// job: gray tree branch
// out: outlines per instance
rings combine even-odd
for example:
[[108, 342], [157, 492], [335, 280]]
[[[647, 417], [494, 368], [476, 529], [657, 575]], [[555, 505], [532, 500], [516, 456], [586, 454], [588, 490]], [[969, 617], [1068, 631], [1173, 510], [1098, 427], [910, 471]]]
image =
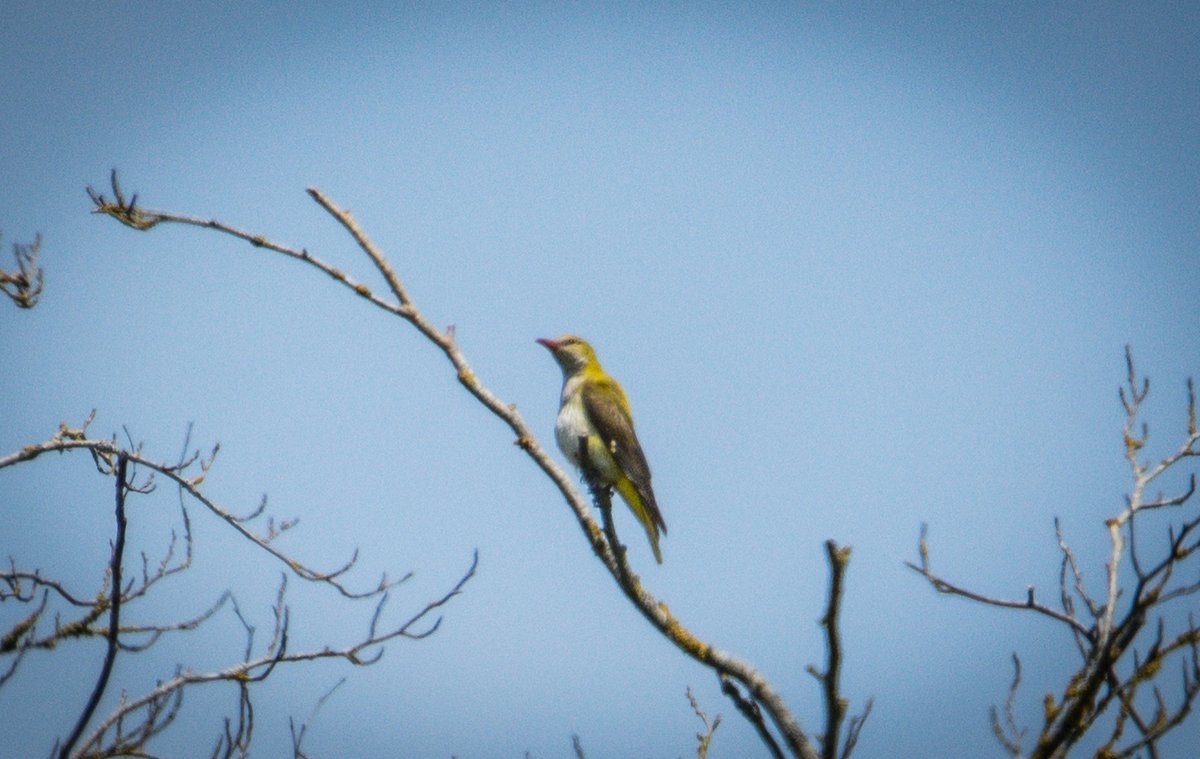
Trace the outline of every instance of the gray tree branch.
[[596, 520], [586, 498], [530, 430], [515, 406], [504, 402], [480, 382], [456, 342], [453, 325], [442, 331], [431, 323], [418, 308], [388, 260], [359, 227], [353, 216], [315, 188], [308, 188], [309, 195], [349, 233], [385, 281], [394, 301], [376, 295], [369, 287], [303, 249], [286, 246], [218, 221], [140, 207], [135, 194], [127, 200], [114, 172], [110, 180], [112, 199], [88, 187], [95, 213], [105, 214], [130, 227], [145, 231], [165, 222], [211, 229], [308, 264], [377, 307], [406, 320], [445, 355], [464, 388], [513, 432], [516, 444], [554, 484], [572, 511], [589, 545], [634, 607], [663, 635], [685, 654], [716, 672], [719, 676], [737, 681], [767, 713], [793, 756], [805, 759], [816, 759], [820, 756], [807, 733], [769, 681], [750, 664], [700, 639], [672, 614], [667, 605], [650, 594], [628, 564], [613, 531], [607, 532]]
[[[1006, 750], [1016, 758], [1057, 759], [1064, 756], [1087, 734], [1108, 728], [1107, 739], [1096, 756], [1110, 759], [1133, 756], [1145, 751], [1151, 758], [1158, 756], [1157, 741], [1184, 722], [1200, 694], [1200, 629], [1192, 616], [1174, 635], [1166, 635], [1165, 606], [1172, 601], [1200, 593], [1200, 580], [1177, 581], [1180, 575], [1194, 577], [1200, 552], [1200, 512], [1190, 515], [1185, 511], [1195, 490], [1195, 473], [1190, 474], [1188, 488], [1177, 495], [1146, 498], [1146, 489], [1153, 481], [1199, 454], [1194, 384], [1188, 379], [1187, 433], [1180, 447], [1156, 462], [1143, 462], [1139, 457], [1150, 435], [1145, 424], [1139, 424], [1140, 408], [1150, 392], [1149, 379], [1138, 377], [1130, 351], [1126, 348], [1126, 381], [1118, 393], [1126, 415], [1121, 434], [1133, 485], [1122, 510], [1104, 522], [1110, 543], [1103, 593], [1090, 594], [1057, 520], [1055, 530], [1062, 557], [1059, 582], [1061, 612], [1037, 602], [1032, 584], [1024, 601], [995, 598], [949, 582], [930, 568], [925, 526], [918, 541], [919, 563], [909, 563], [935, 590], [994, 607], [1031, 610], [1071, 629], [1082, 661], [1056, 698], [1051, 692], [1044, 697], [1044, 719], [1034, 747], [1026, 754], [1021, 744], [1025, 731], [1016, 724], [1012, 706], [1020, 680], [1019, 658], [1005, 707], [1003, 725], [995, 708], [992, 713], [993, 730]], [[1144, 513], [1174, 509], [1178, 515], [1167, 531], [1165, 550], [1149, 561], [1136, 526]], [[1158, 685], [1170, 661], [1179, 661], [1181, 677], [1179, 694], [1172, 704]], [[1153, 715], [1145, 716], [1142, 693], [1151, 690]], [[1135, 581], [1122, 584], [1122, 565], [1128, 560]], [[1081, 601], [1087, 616], [1081, 616], [1075, 600]]]

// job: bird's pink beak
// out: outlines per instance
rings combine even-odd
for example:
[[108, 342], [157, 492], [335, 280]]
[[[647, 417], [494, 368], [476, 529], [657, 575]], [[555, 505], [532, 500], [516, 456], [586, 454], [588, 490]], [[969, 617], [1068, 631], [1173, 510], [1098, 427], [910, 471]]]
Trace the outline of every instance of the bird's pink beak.
[[559, 344], [552, 339], [544, 338], [539, 338], [534, 341], [552, 351], [559, 349]]

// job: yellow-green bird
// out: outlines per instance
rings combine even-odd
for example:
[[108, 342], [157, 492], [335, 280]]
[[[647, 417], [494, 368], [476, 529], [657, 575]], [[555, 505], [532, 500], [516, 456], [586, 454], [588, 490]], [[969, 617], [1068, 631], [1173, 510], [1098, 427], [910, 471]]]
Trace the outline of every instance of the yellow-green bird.
[[636, 435], [629, 402], [623, 389], [601, 366], [591, 345], [577, 336], [565, 335], [555, 339], [540, 338], [537, 342], [550, 350], [562, 370], [564, 379], [556, 428], [556, 440], [564, 455], [583, 472], [593, 486], [616, 488], [644, 528], [657, 562], [662, 563], [659, 541], [659, 530], [665, 535], [667, 528], [656, 502], [651, 483], [650, 469]]

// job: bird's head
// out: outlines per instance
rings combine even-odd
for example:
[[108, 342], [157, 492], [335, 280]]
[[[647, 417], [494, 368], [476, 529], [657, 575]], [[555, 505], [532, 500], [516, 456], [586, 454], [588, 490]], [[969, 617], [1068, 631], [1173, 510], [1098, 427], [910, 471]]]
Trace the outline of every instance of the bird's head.
[[589, 365], [597, 362], [596, 355], [593, 349], [588, 342], [577, 336], [568, 334], [554, 339], [540, 338], [536, 341], [550, 351], [566, 376], [577, 373]]

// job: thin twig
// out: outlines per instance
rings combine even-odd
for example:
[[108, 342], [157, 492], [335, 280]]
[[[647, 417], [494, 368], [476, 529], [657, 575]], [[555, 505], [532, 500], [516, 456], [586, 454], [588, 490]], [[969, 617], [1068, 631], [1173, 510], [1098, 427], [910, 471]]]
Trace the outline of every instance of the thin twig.
[[1015, 652], [1012, 656], [1014, 668], [1014, 675], [1009, 687], [1003, 710], [1004, 723], [1001, 723], [999, 710], [993, 705], [990, 711], [990, 720], [993, 732], [997, 739], [1015, 759], [1019, 759], [1022, 755], [1022, 743], [1025, 732], [1016, 722], [1015, 711], [1015, 702], [1021, 679], [1021, 663], [1019, 657]]
[[821, 739], [823, 759], [838, 759], [841, 725], [847, 709], [847, 701], [841, 696], [839, 684], [842, 656], [839, 628], [839, 616], [845, 571], [852, 551], [849, 546], [839, 548], [833, 540], [828, 540], [825, 544], [830, 570], [830, 580], [827, 610], [822, 620], [827, 642], [827, 662], [825, 671], [817, 675], [821, 681], [825, 699], [826, 727]]
[[[95, 212], [106, 214], [133, 228], [144, 230], [162, 223], [177, 223], [213, 229], [309, 264], [383, 310], [405, 319], [442, 351], [454, 369], [459, 383], [514, 433], [515, 442], [554, 483], [574, 513], [585, 538], [624, 593], [647, 620], [684, 653], [703, 664], [744, 684], [756, 702], [765, 708], [793, 754], [801, 759], [818, 759], [810, 739], [773, 686], [749, 664], [701, 640], [672, 615], [667, 606], [649, 594], [629, 568], [624, 556], [609, 544], [588, 503], [571, 478], [534, 436], [515, 407], [502, 401], [480, 382], [456, 343], [453, 327], [441, 331], [425, 318], [387, 260], [358, 226], [352, 215], [315, 188], [309, 188], [308, 195], [348, 231], [385, 280], [396, 302], [381, 298], [337, 268], [314, 257], [307, 250], [290, 248], [214, 220], [140, 208], [135, 196], [127, 201], [113, 173], [111, 180], [114, 201], [89, 188]], [[247, 533], [256, 543], [262, 541]]]
[[729, 675], [719, 674], [722, 692], [730, 699], [741, 714], [755, 729], [761, 740], [775, 759], [784, 759], [784, 755], [782, 750], [766, 723], [759, 705], [751, 699], [743, 695], [738, 686]]
[[391, 582], [384, 575], [375, 586], [363, 591], [353, 591], [339, 579], [357, 564], [357, 551], [342, 565], [330, 571], [319, 571], [300, 562], [271, 545], [272, 533], [261, 535], [248, 528], [246, 523], [262, 513], [262, 505], [248, 516], [238, 516], [208, 497], [199, 487], [204, 474], [190, 477], [173, 465], [153, 460], [138, 452], [124, 449], [111, 440], [98, 440], [72, 434], [64, 435], [60, 433], [41, 443], [28, 445], [18, 451], [0, 458], [0, 469], [31, 460], [47, 452], [79, 450], [88, 450], [102, 463], [123, 454], [129, 462], [143, 466], [166, 477], [181, 488], [184, 492], [232, 527], [244, 537], [286, 565], [296, 574], [306, 580], [327, 584], [348, 598], [364, 598], [377, 596], [409, 579], [409, 574]]
[[12, 273], [0, 268], [0, 291], [9, 297], [19, 308], [30, 309], [36, 306], [43, 289], [43, 271], [37, 264], [38, 256], [42, 240], [40, 233], [30, 245], [13, 243], [13, 252], [18, 266]]
[[848, 719], [846, 737], [842, 753], [842, 759], [850, 759], [857, 744], [863, 726], [870, 715], [873, 707], [874, 697], [869, 697], [866, 702], [863, 710], [860, 714], [852, 716]]
[[[202, 672], [182, 671], [136, 699], [125, 701], [96, 726], [81, 747], [79, 753], [95, 751], [108, 731], [116, 726], [129, 715], [143, 709], [151, 709], [191, 685], [219, 682], [249, 683], [262, 681], [280, 666], [326, 659], [343, 659], [355, 665], [370, 665], [379, 657], [363, 658], [362, 651], [399, 637], [424, 638], [440, 625], [440, 618], [430, 623], [428, 618], [461, 592], [466, 583], [475, 576], [478, 558], [477, 553], [469, 568], [449, 591], [428, 603], [402, 623], [347, 646], [294, 651], [288, 651], [288, 634], [289, 616], [279, 596], [275, 605], [276, 625], [271, 639], [262, 655], [253, 658], [248, 652], [244, 659], [221, 670]], [[420, 625], [429, 625], [427, 629], [413, 630]], [[248, 636], [252, 636], [254, 630], [247, 625]]]
[[346, 681], [344, 677], [319, 698], [307, 717], [297, 730], [294, 720], [289, 717], [289, 729], [291, 733], [294, 759], [308, 759], [302, 748], [302, 744], [309, 728], [320, 710], [337, 689], [341, 687]]
[[88, 700], [73, 730], [61, 746], [59, 754], [60, 759], [67, 759], [97, 707], [107, 685], [119, 647], [120, 615], [122, 597], [121, 590], [121, 573], [127, 523], [125, 511], [125, 499], [127, 491], [128, 456], [118, 455], [115, 501], [116, 535], [110, 564], [111, 580], [110, 620], [107, 638], [107, 648], [100, 674]]
[[686, 695], [693, 710], [704, 726], [704, 732], [697, 733], [697, 759], [706, 759], [714, 735], [721, 722], [721, 717], [719, 713], [711, 720], [701, 708], [689, 686], [686, 690]]
[[[954, 585], [937, 576], [930, 568], [924, 526], [918, 544], [919, 564], [908, 564], [938, 590], [992, 606], [1031, 609], [1071, 627], [1082, 662], [1057, 697], [1046, 693], [1043, 709], [1044, 723], [1028, 759], [1060, 759], [1116, 705], [1108, 738], [1095, 754], [1110, 759], [1146, 754], [1152, 759], [1159, 756], [1157, 740], [1183, 722], [1200, 694], [1200, 632], [1190, 615], [1187, 627], [1173, 638], [1166, 634], [1164, 617], [1153, 614], [1171, 600], [1200, 593], [1200, 580], [1171, 585], [1185, 562], [1200, 549], [1193, 531], [1200, 530], [1200, 515], [1184, 517], [1168, 528], [1168, 539], [1162, 557], [1150, 561], [1138, 541], [1145, 528], [1137, 516], [1141, 511], [1182, 508], [1197, 491], [1193, 472], [1183, 493], [1148, 500], [1145, 495], [1149, 484], [1185, 459], [1198, 456], [1194, 384], [1188, 380], [1188, 434], [1181, 447], [1157, 462], [1144, 462], [1139, 458], [1148, 440], [1148, 427], [1139, 421], [1142, 404], [1148, 396], [1150, 381], [1136, 373], [1130, 349], [1125, 347], [1126, 379], [1118, 394], [1126, 414], [1121, 433], [1132, 484], [1123, 508], [1105, 522], [1111, 545], [1105, 567], [1104, 597], [1099, 603], [1087, 593], [1075, 555], [1066, 544], [1059, 521], [1055, 519], [1055, 532], [1062, 556], [1059, 577], [1063, 614], [1038, 604], [1031, 585], [1025, 602], [994, 598]], [[992, 725], [997, 738], [1013, 757], [1022, 757], [1021, 742], [1025, 732], [1016, 724], [1014, 702], [1021, 675], [1019, 660], [1014, 656], [1015, 671], [1002, 716], [992, 708]], [[1156, 681], [1170, 656], [1182, 658], [1182, 695], [1172, 707]], [[1143, 715], [1139, 707], [1139, 691], [1145, 686], [1153, 692], [1154, 714]], [[1088, 626], [1076, 618], [1075, 598], [1084, 602], [1094, 624]], [[1131, 588], [1121, 586], [1126, 556], [1134, 578]], [[1148, 626], [1154, 635], [1138, 643]], [[1131, 725], [1138, 731], [1132, 738], [1125, 734]]]
[[927, 526], [922, 524], [919, 542], [919, 553], [921, 557], [921, 564], [905, 562], [906, 566], [921, 575], [940, 593], [959, 596], [984, 604], [998, 607], [1029, 610], [1049, 617], [1067, 625], [1086, 638], [1090, 638], [1093, 634], [1092, 630], [1074, 617], [1051, 608], [1037, 601], [1032, 586], [1028, 591], [1025, 599], [1019, 600], [1001, 599], [976, 592], [950, 582], [934, 573], [929, 566], [926, 539]]

